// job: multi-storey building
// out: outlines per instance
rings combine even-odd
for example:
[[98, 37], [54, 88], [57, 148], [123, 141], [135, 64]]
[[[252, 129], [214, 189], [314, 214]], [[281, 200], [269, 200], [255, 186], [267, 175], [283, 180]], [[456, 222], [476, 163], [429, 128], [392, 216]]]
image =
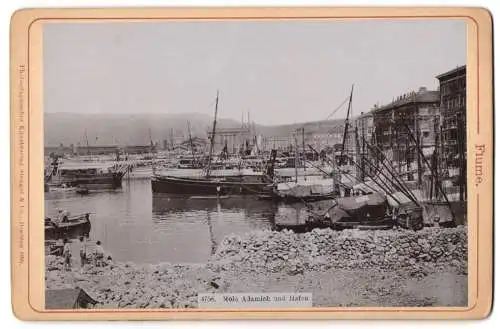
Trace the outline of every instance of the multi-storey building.
[[67, 146], [61, 144], [58, 146], [45, 146], [44, 148], [44, 152], [45, 156], [54, 155], [60, 156], [67, 155], [73, 155], [76, 151], [74, 144]]
[[[241, 148], [245, 148], [254, 144], [254, 141], [251, 135], [250, 127], [246, 127], [232, 128], [220, 128], [215, 131], [214, 146], [214, 152], [221, 152], [226, 145], [228, 153], [239, 153]], [[212, 136], [212, 131], [207, 131], [208, 140], [211, 140]]]
[[467, 144], [466, 121], [466, 66], [461, 66], [441, 74], [436, 77], [439, 81], [441, 116], [440, 153], [440, 169], [448, 173], [451, 177], [455, 179], [455, 183], [459, 186], [459, 199], [462, 201], [466, 199], [466, 160]]
[[141, 154], [156, 153], [157, 151], [157, 146], [154, 144], [150, 145], [129, 145], [122, 147], [122, 152], [126, 154]]
[[374, 143], [386, 153], [386, 155], [400, 171], [407, 171], [414, 162], [418, 165], [419, 180], [423, 169], [421, 155], [427, 156], [433, 153], [439, 134], [439, 124], [440, 120], [439, 111], [440, 100], [438, 91], [431, 91], [422, 86], [417, 92], [411, 92], [400, 96], [390, 103], [372, 110], [373, 117], [374, 133], [373, 139]]
[[271, 137], [266, 137], [263, 142], [265, 149], [269, 150], [274, 149], [275, 149], [282, 152], [286, 151], [290, 151], [294, 149], [295, 148], [295, 144], [294, 137], [292, 136], [269, 136]]
[[84, 146], [78, 145], [76, 148], [76, 152], [75, 152], [78, 156], [93, 155], [107, 155], [120, 153], [120, 148], [116, 145], [96, 145]]
[[359, 134], [361, 140], [371, 141], [373, 137], [374, 129], [374, 124], [373, 115], [371, 112], [365, 113], [362, 112], [359, 116], [355, 118], [354, 123], [358, 130], [358, 136]]
[[441, 153], [443, 162], [446, 166], [459, 167], [460, 155], [466, 153], [466, 133], [465, 129], [466, 125], [466, 66], [462, 66], [441, 74], [436, 77], [439, 81], [440, 87], [441, 127], [442, 131], [441, 139], [442, 147]]

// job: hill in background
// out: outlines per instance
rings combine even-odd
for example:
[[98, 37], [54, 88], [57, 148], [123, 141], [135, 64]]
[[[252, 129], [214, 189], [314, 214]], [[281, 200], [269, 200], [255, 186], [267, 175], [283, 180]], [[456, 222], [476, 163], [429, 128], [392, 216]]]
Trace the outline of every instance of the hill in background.
[[[190, 124], [192, 137], [206, 138], [214, 120], [210, 115], [196, 113], [176, 114], [153, 114], [149, 113], [133, 114], [84, 114], [62, 113], [44, 113], [44, 146], [50, 146], [77, 144], [86, 145], [85, 133], [87, 136], [89, 145], [145, 145], [150, 143], [150, 136], [153, 141], [169, 140], [172, 131], [174, 137], [188, 139], [188, 120]], [[326, 133], [333, 126], [342, 125], [344, 120], [330, 120], [277, 126], [254, 125], [256, 133], [266, 137], [273, 136], [289, 136], [298, 128], [305, 127], [306, 131]], [[217, 128], [230, 128], [241, 127], [241, 123], [235, 120], [220, 118], [217, 123]]]

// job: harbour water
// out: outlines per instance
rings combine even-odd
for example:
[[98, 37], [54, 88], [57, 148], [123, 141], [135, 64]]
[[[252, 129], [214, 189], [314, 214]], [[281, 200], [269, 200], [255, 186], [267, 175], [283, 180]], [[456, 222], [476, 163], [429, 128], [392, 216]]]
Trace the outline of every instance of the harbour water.
[[275, 214], [280, 210], [270, 202], [258, 200], [254, 197], [243, 197], [227, 199], [185, 199], [152, 196], [150, 180], [124, 180], [122, 188], [117, 190], [97, 192], [86, 195], [79, 195], [73, 192], [49, 192], [45, 194], [45, 214], [50, 217], [55, 215], [58, 209], [68, 210], [72, 214], [90, 212], [91, 227], [90, 240], [101, 240], [106, 251], [110, 253], [114, 260], [141, 264], [167, 262], [176, 263], [204, 263], [224, 237], [232, 233], [241, 234], [254, 230], [272, 228]]

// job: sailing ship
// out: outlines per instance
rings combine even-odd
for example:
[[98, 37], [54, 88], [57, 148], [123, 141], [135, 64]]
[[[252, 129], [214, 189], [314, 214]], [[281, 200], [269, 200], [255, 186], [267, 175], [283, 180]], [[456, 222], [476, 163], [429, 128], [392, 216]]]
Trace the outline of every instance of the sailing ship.
[[[267, 191], [270, 193], [269, 198], [286, 202], [311, 202], [325, 200], [329, 200], [340, 196], [340, 187], [347, 187], [342, 181], [342, 172], [349, 171], [344, 168], [340, 170], [342, 165], [345, 167], [347, 156], [345, 150], [349, 125], [349, 118], [351, 114], [353, 92], [354, 84], [350, 92], [347, 110], [341, 154], [338, 160], [335, 157], [331, 160], [325, 157], [332, 169], [322, 168], [309, 162], [309, 168], [307, 165], [306, 149], [304, 136], [305, 132], [304, 126], [296, 131], [302, 134], [302, 149], [300, 153], [299, 149], [296, 134], [294, 135], [295, 145], [295, 158], [293, 162], [295, 173], [295, 180], [282, 182], [274, 184], [273, 189]], [[310, 145], [308, 146], [319, 159], [319, 153]], [[304, 173], [299, 180], [299, 165], [303, 166], [300, 171]]]
[[[434, 153], [430, 164], [419, 143], [419, 130], [414, 131], [404, 122], [399, 124], [406, 130], [408, 140], [412, 142], [417, 153], [415, 165], [419, 174], [418, 180], [414, 181], [410, 171], [403, 173], [397, 171], [390, 152], [384, 151], [376, 141], [368, 142], [364, 137], [358, 134], [357, 126], [354, 127], [355, 153], [346, 149], [346, 139], [349, 128], [349, 109], [345, 124], [343, 142], [339, 157], [329, 160], [341, 179], [332, 185], [344, 189], [341, 194], [330, 200], [306, 203], [307, 212], [291, 221], [287, 218], [276, 220], [277, 227], [307, 230], [317, 227], [375, 229], [387, 229], [394, 226], [398, 226], [408, 229], [418, 230], [429, 225], [442, 227], [455, 226], [460, 212], [456, 210], [443, 187], [442, 181], [437, 169], [436, 160], [438, 156]], [[430, 190], [423, 184], [426, 180], [430, 182]], [[347, 179], [351, 180], [352, 184], [348, 184]], [[424, 163], [428, 170], [423, 169]], [[361, 153], [361, 144], [363, 149]]]
[[[233, 168], [230, 173], [214, 175], [213, 170], [214, 164], [213, 157], [217, 120], [219, 97], [219, 92], [217, 92], [215, 103], [215, 111], [210, 140], [210, 146], [206, 166], [202, 171], [203, 175], [184, 177], [177, 175], [162, 174], [154, 173], [152, 180], [152, 192], [158, 194], [180, 195], [183, 196], [190, 195], [209, 196], [238, 195], [256, 195], [261, 194], [268, 185], [272, 183], [273, 171], [268, 171], [267, 174], [253, 171], [250, 172]], [[193, 159], [195, 158], [193, 153]]]
[[[161, 193], [173, 195], [193, 195], [210, 196], [261, 194], [266, 187], [272, 183], [273, 170], [266, 173], [250, 170], [236, 169], [214, 170], [214, 166], [219, 165], [213, 162], [213, 157], [218, 108], [219, 100], [219, 92], [217, 92], [215, 103], [215, 110], [214, 119], [212, 127], [212, 134], [210, 140], [210, 147], [206, 165], [199, 176], [192, 175], [187, 177], [181, 175], [155, 174], [152, 179], [151, 186], [153, 193]], [[276, 153], [273, 153], [275, 159]]]

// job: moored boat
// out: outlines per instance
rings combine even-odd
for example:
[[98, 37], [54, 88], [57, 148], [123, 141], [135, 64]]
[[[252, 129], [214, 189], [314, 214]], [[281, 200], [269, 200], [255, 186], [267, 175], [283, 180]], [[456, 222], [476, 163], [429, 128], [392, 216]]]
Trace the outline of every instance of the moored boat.
[[68, 187], [63, 185], [64, 186], [52, 186], [48, 185], [48, 191], [51, 192], [75, 192], [77, 188], [77, 187], [72, 186]]
[[312, 224], [316, 221], [322, 222], [326, 221], [330, 221], [330, 227], [335, 229], [358, 228], [362, 226], [368, 226], [384, 228], [389, 225], [391, 228], [394, 221], [391, 215], [387, 212], [388, 206], [387, 199], [381, 195], [376, 193], [364, 195], [353, 196], [338, 198], [330, 202], [318, 203], [315, 210], [314, 203], [310, 212], [314, 214], [311, 219]]
[[89, 190], [87, 187], [77, 187], [76, 189], [76, 193], [81, 195], [85, 195], [89, 194], [90, 191]]
[[387, 198], [377, 193], [372, 194], [344, 197], [331, 200], [309, 203], [307, 209], [302, 208], [298, 209], [296, 215], [285, 214], [276, 218], [275, 222], [275, 226], [277, 230], [288, 229], [298, 232], [304, 232], [309, 231], [315, 228], [324, 228], [328, 227], [337, 230], [349, 229], [372, 230], [384, 230], [399, 226], [407, 229], [418, 230], [423, 227], [422, 209], [415, 206], [409, 207], [403, 211], [393, 214], [389, 213]]
[[88, 213], [79, 215], [66, 217], [66, 219], [58, 222], [48, 217], [45, 218], [45, 240], [51, 240], [65, 238], [75, 238], [79, 236], [88, 236], [90, 231], [91, 225]]
[[47, 182], [49, 186], [55, 186], [60, 187], [64, 186], [68, 188], [84, 187], [90, 189], [113, 189], [121, 187], [122, 179], [128, 166], [115, 163], [65, 163], [57, 164], [51, 172], [50, 176], [47, 177]]
[[273, 199], [286, 202], [312, 202], [332, 199], [338, 195], [335, 188], [332, 183], [332, 179], [313, 179], [309, 178], [295, 182], [287, 182], [276, 184], [273, 189], [269, 191]]
[[237, 176], [217, 178], [195, 177], [187, 178], [183, 177], [163, 176], [154, 176], [151, 183], [153, 193], [160, 193], [182, 195], [244, 195], [253, 194], [255, 195], [263, 193], [264, 189], [271, 183], [263, 177], [259, 176]]

